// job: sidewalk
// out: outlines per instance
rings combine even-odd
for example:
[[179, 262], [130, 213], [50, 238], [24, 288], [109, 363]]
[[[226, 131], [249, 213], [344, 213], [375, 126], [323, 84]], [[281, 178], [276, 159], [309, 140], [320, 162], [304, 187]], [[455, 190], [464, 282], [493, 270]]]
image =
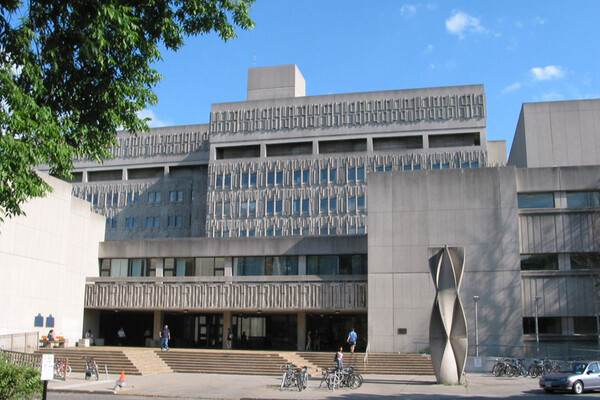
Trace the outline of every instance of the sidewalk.
[[309, 399], [332, 398], [375, 398], [380, 399], [401, 397], [412, 399], [445, 399], [466, 397], [512, 398], [525, 395], [539, 395], [542, 399], [544, 392], [538, 388], [538, 379], [524, 378], [497, 378], [489, 374], [468, 373], [465, 385], [442, 385], [435, 383], [435, 376], [391, 375], [364, 375], [364, 384], [356, 390], [345, 388], [334, 391], [328, 390], [326, 386], [319, 388], [320, 377], [310, 379], [308, 387], [303, 393], [292, 388], [279, 390], [280, 378], [271, 376], [226, 375], [206, 374], [171, 374], [136, 376], [126, 376], [126, 384], [124, 388], [113, 392], [115, 381], [119, 379], [119, 375], [101, 376], [99, 381], [85, 380], [82, 373], [74, 373], [65, 381], [49, 381], [49, 390], [54, 392], [97, 393], [170, 398], [223, 399]]

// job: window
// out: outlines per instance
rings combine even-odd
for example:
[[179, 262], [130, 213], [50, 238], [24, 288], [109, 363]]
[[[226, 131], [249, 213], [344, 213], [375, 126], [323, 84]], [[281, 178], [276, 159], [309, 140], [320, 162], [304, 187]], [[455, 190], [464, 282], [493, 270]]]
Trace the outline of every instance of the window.
[[274, 213], [275, 201], [273, 200], [268, 200], [267, 203], [267, 215], [273, 215]]
[[302, 178], [301, 171], [299, 170], [295, 170], [293, 174], [294, 185], [295, 184], [301, 184], [302, 182]]
[[293, 235], [295, 236], [299, 236], [300, 234], [300, 229], [296, 228], [294, 229], [293, 230]]
[[99, 205], [98, 204], [99, 197], [98, 193], [94, 193], [92, 199], [92, 204], [95, 206]]
[[367, 266], [368, 260], [367, 255], [359, 255], [321, 256], [307, 256], [307, 274], [312, 275], [362, 275], [367, 274]]
[[248, 202], [246, 201], [242, 201], [241, 205], [240, 216], [243, 217], [247, 217], [248, 213]]
[[216, 178], [216, 187], [218, 188], [222, 188], [223, 184], [223, 176], [222, 174], [218, 174]]
[[421, 168], [422, 167], [418, 164], [416, 164], [413, 166], [413, 170], [420, 170]]
[[327, 183], [328, 173], [327, 169], [321, 169], [321, 183]]
[[255, 237], [255, 230], [253, 229], [251, 230], [249, 230], [248, 235], [251, 237]]
[[337, 169], [331, 169], [330, 171], [329, 178], [330, 182], [335, 182], [337, 179]]
[[304, 214], [308, 214], [309, 212], [309, 200], [307, 199], [302, 199], [302, 213]]
[[[538, 317], [538, 330], [540, 334], [562, 334], [562, 321], [561, 317]], [[523, 317], [523, 334], [535, 334], [535, 317]]]
[[250, 201], [249, 204], [249, 215], [251, 216], [255, 216], [256, 214], [256, 201]]
[[356, 179], [356, 170], [354, 167], [350, 167], [348, 170], [348, 182], [354, 182]]
[[572, 270], [587, 269], [600, 269], [600, 253], [596, 252], [591, 252], [587, 253], [570, 253], [571, 268]]
[[449, 169], [450, 167], [449, 163], [446, 163], [442, 164], [442, 169]]
[[160, 218], [158, 217], [147, 217], [146, 220], [146, 228], [158, 228], [160, 224]]
[[600, 206], [600, 191], [590, 191], [588, 192], [566, 192], [567, 202], [567, 207], [571, 208], [580, 207], [595, 207]]
[[321, 199], [320, 212], [322, 213], [326, 213], [328, 210], [328, 198], [323, 198]]
[[275, 181], [275, 173], [271, 171], [267, 173], [267, 184], [270, 185], [274, 185]]
[[138, 218], [136, 217], [127, 217], [125, 220], [125, 227], [129, 229], [133, 229], [138, 228]]
[[357, 207], [360, 212], [364, 212], [365, 210], [365, 197], [363, 196], [359, 196], [361, 197], [357, 197]]
[[598, 334], [597, 325], [597, 321], [596, 317], [573, 317], [574, 327], [574, 334]]
[[249, 177], [247, 173], [243, 173], [242, 175], [241, 184], [242, 187], [247, 187], [249, 182]]
[[216, 203], [215, 210], [215, 216], [218, 217], [222, 217], [222, 203], [218, 202], [220, 203]]
[[236, 271], [238, 276], [261, 276], [265, 275], [269, 276], [276, 275], [298, 275], [298, 256], [291, 256], [287, 257], [283, 256], [281, 257], [242, 257], [236, 258], [234, 262], [238, 265]]
[[359, 181], [363, 182], [365, 179], [365, 171], [364, 167], [358, 167], [357, 170], [357, 177], [358, 181]]
[[250, 176], [250, 185], [252, 186], [256, 186], [257, 184], [257, 174], [255, 173], [251, 173]]
[[558, 254], [521, 254], [521, 270], [558, 270]]
[[299, 199], [294, 199], [293, 202], [292, 206], [292, 210], [294, 214], [299, 214], [301, 211], [300, 206], [301, 208], [301, 200]]
[[282, 212], [282, 200], [277, 200], [275, 203], [275, 212], [279, 214], [283, 213]]
[[225, 186], [226, 188], [230, 188], [231, 186], [231, 175], [229, 174], [225, 174]]
[[348, 198], [348, 212], [354, 213], [355, 211], [356, 213], [356, 199], [355, 197], [352, 197]]
[[277, 229], [276, 231], [275, 229], [275, 236], [282, 236], [282, 231], [281, 229]]
[[183, 191], [170, 191], [169, 194], [169, 201], [172, 202], [182, 202], [183, 200]]
[[320, 234], [323, 235], [328, 235], [328, 229], [325, 225], [325, 227], [322, 227], [320, 230]]
[[195, 263], [193, 258], [165, 258], [164, 263], [164, 277], [181, 276], [195, 276]]
[[139, 201], [139, 193], [135, 192], [128, 192], [127, 195], [127, 204], [138, 203]]
[[554, 193], [550, 192], [545, 192], [543, 193], [526, 193], [518, 194], [518, 208], [522, 209], [533, 208], [554, 208]]
[[276, 174], [276, 184], [278, 185], [282, 185], [283, 183], [283, 173], [282, 171], [278, 171]]
[[182, 217], [180, 216], [168, 216], [168, 227], [172, 228], [177, 227], [181, 227], [182, 225]]
[[224, 271], [225, 259], [217, 257], [217, 258], [207, 257], [203, 258], [195, 258], [196, 276], [224, 276]]
[[469, 163], [467, 162], [463, 162], [465, 163], [461, 163], [461, 168], [469, 168]]
[[148, 192], [147, 195], [147, 202], [150, 203], [160, 203], [161, 201], [161, 192]]
[[332, 212], [336, 212], [337, 210], [337, 199], [335, 198], [331, 198], [329, 202], [329, 211]]
[[303, 182], [304, 184], [308, 184], [309, 182], [309, 170], [304, 170], [302, 171], [303, 177]]

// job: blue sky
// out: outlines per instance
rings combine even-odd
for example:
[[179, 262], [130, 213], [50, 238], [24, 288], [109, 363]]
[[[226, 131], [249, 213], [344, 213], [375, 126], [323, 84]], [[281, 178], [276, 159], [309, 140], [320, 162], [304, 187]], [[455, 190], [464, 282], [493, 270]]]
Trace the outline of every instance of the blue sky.
[[296, 63], [305, 78], [307, 96], [317, 95], [472, 84], [484, 84], [487, 100], [487, 140], [506, 140], [509, 151], [522, 103], [529, 102], [600, 98], [600, 0], [557, 1], [553, 0], [522, 0], [436, 1], [426, 2], [331, 0], [258, 0], [252, 7], [251, 15], [257, 25], [252, 31], [240, 31], [237, 39], [224, 43], [214, 34], [190, 38], [179, 52], [163, 53], [164, 61], [155, 65], [164, 78], [156, 89], [160, 102], [143, 114], [152, 118], [151, 127], [208, 123], [211, 103], [246, 101], [247, 68]]

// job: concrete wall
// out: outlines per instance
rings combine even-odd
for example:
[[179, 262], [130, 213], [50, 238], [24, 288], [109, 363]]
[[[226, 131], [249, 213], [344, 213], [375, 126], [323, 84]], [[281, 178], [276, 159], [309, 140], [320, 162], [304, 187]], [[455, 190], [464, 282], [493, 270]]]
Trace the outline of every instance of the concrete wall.
[[509, 164], [519, 167], [527, 167], [532, 168], [539, 167], [593, 165], [600, 165], [600, 99], [588, 100], [532, 103], [524, 103], [515, 135], [515, 141], [509, 157]]
[[[465, 271], [461, 288], [461, 297], [466, 315], [471, 349], [474, 343], [474, 295], [480, 296], [478, 308], [480, 354], [509, 354], [522, 345], [521, 286], [515, 169], [508, 167], [456, 170], [398, 172], [369, 174], [369, 268], [368, 285], [369, 340], [372, 351], [419, 351], [429, 347], [428, 336], [430, 314], [435, 295], [433, 281], [430, 275], [427, 252], [430, 247], [463, 246], [466, 250]], [[398, 329], [407, 329], [405, 334]]]
[[71, 196], [71, 185], [47, 176], [46, 180], [55, 190], [45, 198], [34, 198], [22, 207], [27, 215], [5, 219], [5, 223], [0, 226], [0, 263], [3, 278], [0, 282], [0, 334], [24, 333], [37, 331], [42, 335], [46, 335], [50, 328], [34, 328], [34, 317], [40, 314], [44, 317], [51, 315], [55, 318], [55, 333], [68, 339], [71, 346], [83, 335], [85, 277], [98, 276], [98, 243], [104, 239], [105, 218], [91, 212], [89, 203]]

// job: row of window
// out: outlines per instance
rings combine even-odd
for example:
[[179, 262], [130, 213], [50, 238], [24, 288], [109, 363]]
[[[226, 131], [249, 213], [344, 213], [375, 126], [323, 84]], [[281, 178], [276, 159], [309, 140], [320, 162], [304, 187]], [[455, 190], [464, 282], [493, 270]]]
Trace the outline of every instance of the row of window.
[[[166, 226], [170, 228], [178, 228], [182, 227], [182, 215], [171, 215], [166, 217]], [[161, 217], [155, 216], [145, 217], [145, 227], [148, 229], [157, 228], [161, 228]], [[125, 225], [121, 226], [128, 229], [135, 229], [139, 228], [139, 217], [126, 217], [122, 222]], [[115, 229], [119, 228], [118, 218], [106, 218], [106, 229]]]
[[[285, 172], [286, 176], [291, 178], [291, 184], [295, 185], [325, 184], [338, 181], [338, 168], [322, 168], [319, 172], [318, 179], [311, 182], [309, 169], [295, 170], [290, 174]], [[349, 167], [345, 172], [346, 183], [365, 182], [365, 167]], [[239, 187], [258, 187], [258, 176], [257, 172], [244, 172], [234, 179], [239, 179]], [[287, 184], [284, 180], [284, 171], [266, 171], [266, 185], [270, 186]], [[232, 184], [232, 173], [217, 173], [215, 178], [215, 188], [219, 189], [226, 188], [231, 188]], [[400, 166], [398, 170], [421, 170], [421, 164], [405, 164]], [[429, 166], [429, 169], [450, 169], [450, 163], [434, 163]], [[460, 168], [475, 168], [479, 167], [479, 162], [466, 162], [461, 164]], [[392, 165], [375, 167], [375, 171], [380, 172], [393, 170]]]
[[[132, 191], [119, 194], [118, 192], [96, 193], [86, 193], [86, 200], [95, 206], [106, 207], [115, 207], [133, 204], [140, 203], [140, 193]], [[150, 204], [161, 203], [162, 199], [162, 192], [158, 191], [148, 191], [146, 194], [146, 203]], [[174, 203], [183, 202], [184, 200], [184, 191], [168, 191], [168, 202]], [[123, 204], [118, 203], [120, 198], [124, 200]]]
[[[522, 193], [518, 194], [518, 208], [522, 209], [535, 208], [555, 208], [555, 192], [540, 192], [538, 193]], [[566, 192], [567, 208], [594, 207], [600, 206], [600, 191], [575, 191], [571, 192]]]
[[[546, 253], [544, 254], [521, 254], [521, 270], [559, 270], [559, 254], [555, 253]], [[571, 270], [593, 269], [600, 269], [600, 252], [588, 252], [586, 253], [569, 253], [570, 267]]]
[[[313, 210], [312, 214], [325, 213], [338, 213], [338, 197], [329, 198], [325, 197], [320, 200], [318, 210]], [[285, 202], [291, 206], [289, 213], [297, 215], [302, 214], [311, 214], [310, 205], [309, 199], [304, 198], [302, 199], [292, 199], [291, 202]], [[242, 218], [257, 216], [256, 200], [243, 200], [239, 203], [238, 216]], [[365, 196], [347, 197], [346, 212], [349, 213], [362, 212], [366, 211], [365, 206]], [[273, 215], [278, 214], [280, 215], [284, 213], [284, 200], [266, 200], [265, 208], [260, 215]], [[215, 205], [214, 217], [218, 218], [230, 218], [232, 215], [230, 202], [218, 202]]]
[[[242, 229], [234, 231], [226, 230], [216, 230], [214, 233], [214, 237], [232, 237], [236, 236], [241, 237], [246, 237], [265, 236], [269, 237], [276, 236], [282, 236], [282, 229], [270, 228], [263, 231], [258, 232], [254, 229]], [[366, 232], [365, 227], [355, 227], [349, 226], [344, 230], [333, 227], [324, 226], [318, 231], [318, 235], [357, 234], [365, 234]], [[311, 235], [309, 228], [294, 228], [291, 232], [291, 236], [306, 236]]]
[[[109, 277], [133, 277], [156, 276], [156, 270], [162, 267], [164, 276], [170, 277], [197, 276], [224, 276], [225, 264], [225, 257], [200, 257], [196, 258], [164, 258], [108, 259], [100, 259], [100, 276]], [[262, 256], [260, 257], [234, 257], [233, 262], [233, 270], [235, 276], [258, 276], [299, 275], [299, 256]], [[306, 275], [362, 275], [367, 274], [367, 255], [348, 255], [306, 256]]]
[[[563, 320], [570, 318], [573, 320], [573, 334], [597, 334], [598, 332], [597, 318], [592, 316], [592, 317], [538, 317], [538, 330], [539, 334], [551, 334], [558, 335], [563, 334]], [[536, 333], [535, 326], [535, 317], [523, 317], [523, 333], [532, 335]]]

